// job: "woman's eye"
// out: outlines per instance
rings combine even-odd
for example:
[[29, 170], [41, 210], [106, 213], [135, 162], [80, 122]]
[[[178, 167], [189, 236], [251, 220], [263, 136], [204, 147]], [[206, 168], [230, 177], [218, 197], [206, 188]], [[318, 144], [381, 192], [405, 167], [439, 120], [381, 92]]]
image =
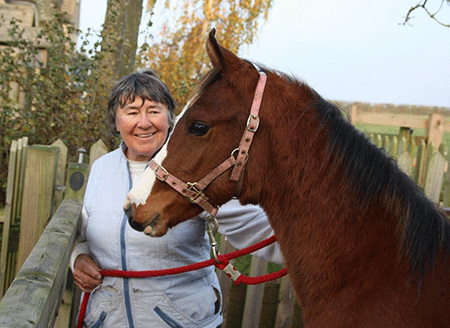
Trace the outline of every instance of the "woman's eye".
[[210, 127], [205, 124], [200, 122], [194, 122], [189, 128], [189, 132], [198, 136], [202, 136], [206, 134], [208, 132], [209, 128]]

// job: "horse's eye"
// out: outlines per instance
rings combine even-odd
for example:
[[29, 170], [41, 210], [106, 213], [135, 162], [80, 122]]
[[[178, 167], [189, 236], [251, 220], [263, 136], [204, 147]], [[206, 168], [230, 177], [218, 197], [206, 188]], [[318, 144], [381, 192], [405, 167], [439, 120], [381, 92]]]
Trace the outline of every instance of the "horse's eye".
[[194, 134], [198, 136], [202, 136], [206, 134], [208, 132], [209, 128], [210, 127], [201, 122], [194, 122], [189, 128], [189, 132]]

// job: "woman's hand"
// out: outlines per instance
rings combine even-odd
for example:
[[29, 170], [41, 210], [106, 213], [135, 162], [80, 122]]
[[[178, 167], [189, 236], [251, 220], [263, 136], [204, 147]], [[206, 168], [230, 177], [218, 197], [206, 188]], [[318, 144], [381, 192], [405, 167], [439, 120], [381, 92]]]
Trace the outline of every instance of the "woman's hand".
[[85, 293], [89, 293], [102, 282], [102, 277], [100, 273], [101, 268], [99, 266], [93, 259], [93, 258], [86, 254], [80, 254], [76, 259], [74, 265], [74, 270], [73, 274], [76, 285]]

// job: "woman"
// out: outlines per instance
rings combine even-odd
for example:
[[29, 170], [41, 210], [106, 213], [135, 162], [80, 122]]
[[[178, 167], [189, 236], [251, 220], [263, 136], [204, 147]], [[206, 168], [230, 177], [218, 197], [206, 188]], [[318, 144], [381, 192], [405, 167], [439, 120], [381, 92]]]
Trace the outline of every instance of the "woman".
[[[173, 126], [175, 104], [168, 88], [152, 71], [147, 70], [122, 77], [113, 89], [108, 104], [107, 116], [114, 133], [119, 133], [123, 141], [119, 148], [101, 157], [92, 166], [85, 195], [81, 229], [77, 244], [72, 254], [72, 265], [75, 282], [85, 292], [92, 292], [84, 323], [90, 327], [219, 327], [222, 322], [220, 287], [213, 267], [170, 276], [133, 279], [108, 277], [103, 278], [98, 271], [105, 269], [142, 271], [172, 268], [207, 260], [210, 256], [210, 247], [205, 229], [205, 214], [184, 222], [173, 228], [163, 237], [153, 238], [132, 229], [128, 224], [122, 206], [132, 185], [138, 182], [148, 162], [164, 144]], [[222, 206], [217, 217], [220, 224], [219, 232], [226, 235], [235, 247], [243, 248], [270, 236], [273, 232], [262, 209], [256, 206], [242, 206], [235, 200]], [[277, 245], [261, 250], [260, 255], [273, 262], [281, 262], [282, 258]]]

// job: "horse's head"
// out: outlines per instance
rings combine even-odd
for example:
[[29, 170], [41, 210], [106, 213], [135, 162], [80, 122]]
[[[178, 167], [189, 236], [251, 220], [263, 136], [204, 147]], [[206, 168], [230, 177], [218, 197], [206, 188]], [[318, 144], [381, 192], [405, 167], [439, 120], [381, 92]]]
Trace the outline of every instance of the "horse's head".
[[[132, 227], [153, 236], [160, 236], [165, 234], [169, 228], [204, 211], [200, 206], [189, 201], [182, 193], [187, 190], [191, 198], [199, 195], [214, 207], [222, 205], [242, 190], [239, 198], [244, 202], [257, 202], [259, 188], [254, 183], [249, 187], [246, 178], [250, 169], [255, 176], [261, 173], [261, 164], [256, 164], [255, 158], [261, 151], [259, 142], [253, 142], [249, 157], [242, 155], [245, 163], [238, 163], [240, 167], [245, 165], [245, 174], [241, 172], [234, 173], [236, 179], [230, 179], [233, 168], [221, 173], [209, 185], [200, 187], [191, 185], [206, 176], [219, 165], [228, 158], [232, 161], [238, 156], [234, 150], [239, 146], [243, 133], [246, 129], [253, 97], [260, 75], [252, 64], [241, 59], [217, 43], [212, 29], [206, 44], [207, 53], [214, 67], [203, 80], [193, 98], [183, 111], [166, 146], [156, 156], [155, 161], [162, 166], [154, 170], [147, 168], [139, 185], [133, 188], [128, 196], [125, 209]], [[179, 192], [173, 189], [177, 181], [164, 181], [167, 171], [176, 179], [189, 184], [178, 186]], [[160, 174], [158, 180], [154, 173]]]

